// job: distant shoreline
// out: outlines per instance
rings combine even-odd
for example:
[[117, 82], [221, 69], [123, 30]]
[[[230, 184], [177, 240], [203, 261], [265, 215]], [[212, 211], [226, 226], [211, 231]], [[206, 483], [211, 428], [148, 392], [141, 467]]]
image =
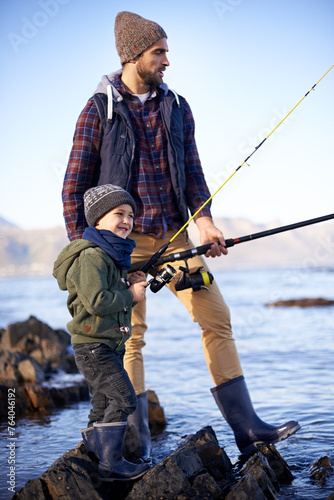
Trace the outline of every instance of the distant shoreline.
[[[259, 240], [243, 243], [229, 249], [228, 256], [207, 260], [208, 264], [212, 270], [239, 269], [288, 268], [288, 267], [309, 268], [334, 267], [334, 253], [333, 222], [329, 221], [267, 237]], [[46, 277], [52, 275], [53, 263], [62, 249], [68, 242], [65, 228], [61, 227], [46, 229], [25, 230], [6, 223], [2, 220], [0, 227], [0, 278], [19, 277]], [[278, 221], [268, 224], [256, 224], [246, 219], [214, 218], [215, 224], [223, 231], [225, 238], [235, 238], [273, 228], [279, 225]], [[195, 245], [199, 245], [198, 230], [192, 222], [189, 226], [189, 236]]]

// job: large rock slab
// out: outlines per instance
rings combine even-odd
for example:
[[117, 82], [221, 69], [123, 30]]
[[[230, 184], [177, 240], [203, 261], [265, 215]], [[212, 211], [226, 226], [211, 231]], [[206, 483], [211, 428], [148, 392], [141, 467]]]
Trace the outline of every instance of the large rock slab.
[[169, 499], [212, 498], [219, 498], [229, 481], [232, 466], [225, 452], [220, 448], [212, 427], [206, 427], [181, 443], [177, 450], [145, 474], [143, 478], [135, 484], [127, 497], [127, 500], [151, 500], [159, 498]]

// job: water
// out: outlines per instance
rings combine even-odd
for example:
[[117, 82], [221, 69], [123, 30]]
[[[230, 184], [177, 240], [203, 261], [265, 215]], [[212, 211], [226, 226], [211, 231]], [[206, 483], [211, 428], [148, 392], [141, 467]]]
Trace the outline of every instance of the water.
[[[264, 305], [273, 300], [308, 297], [334, 298], [334, 269], [281, 269], [279, 270], [231, 270], [215, 272], [215, 277], [231, 309], [233, 329], [249, 390], [258, 415], [267, 422], [278, 424], [291, 419], [298, 419], [302, 427], [299, 433], [276, 445], [295, 475], [294, 483], [281, 489], [281, 499], [323, 500], [334, 491], [334, 475], [322, 486], [314, 484], [309, 477], [309, 470], [313, 461], [326, 454], [334, 464], [334, 414], [333, 409], [334, 377], [333, 307], [297, 308], [269, 308]], [[207, 424], [213, 426], [219, 441], [234, 464], [238, 459], [238, 453], [231, 430], [222, 418], [209, 391], [212, 384], [203, 356], [199, 330], [179, 302], [164, 289], [156, 294], [149, 292], [148, 317], [149, 328], [145, 357], [147, 387], [156, 392], [168, 420], [168, 425], [164, 433], [154, 438], [153, 453], [155, 464], [177, 447], [183, 436], [195, 432]], [[45, 416], [37, 415], [17, 420], [15, 457], [16, 461], [16, 492], [30, 479], [38, 476], [66, 451], [72, 449], [81, 440], [80, 429], [86, 426], [90, 402], [79, 402]], [[31, 314], [55, 328], [64, 328], [69, 318], [66, 308], [66, 293], [59, 291], [53, 278], [0, 279], [0, 326], [6, 327], [8, 323], [26, 320]], [[7, 483], [9, 470], [8, 428], [1, 424], [0, 431], [2, 446], [0, 452], [1, 461], [0, 498], [11, 498]]]

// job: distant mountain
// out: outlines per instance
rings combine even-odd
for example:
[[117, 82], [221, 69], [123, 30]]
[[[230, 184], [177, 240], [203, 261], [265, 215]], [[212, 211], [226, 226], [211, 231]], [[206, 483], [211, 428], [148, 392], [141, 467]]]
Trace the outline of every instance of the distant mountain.
[[9, 276], [49, 276], [52, 274], [53, 262], [61, 250], [68, 242], [65, 229], [59, 227], [46, 230], [24, 230], [12, 225], [0, 226], [0, 277]]
[[8, 221], [7, 220], [0, 216], [0, 229], [4, 227], [17, 227], [16, 225]]
[[[230, 248], [228, 255], [213, 259], [208, 259], [209, 266], [214, 270], [232, 268], [297, 267], [305, 270], [315, 267], [334, 267], [334, 221], [329, 221], [248, 242], [242, 243]], [[62, 249], [68, 242], [65, 229], [60, 227], [44, 230], [23, 230], [9, 223], [0, 218], [0, 277], [13, 276], [51, 276], [54, 261]], [[226, 239], [239, 237], [280, 226], [278, 221], [266, 224], [255, 224], [246, 219], [215, 218], [215, 223], [223, 232]], [[195, 244], [200, 245], [197, 228], [193, 222], [189, 226], [189, 236]]]
[[[247, 242], [241, 243], [229, 248], [228, 255], [208, 260], [211, 269], [217, 269], [231, 268], [298, 267], [305, 268], [334, 266], [334, 221], [328, 221]], [[240, 237], [283, 226], [278, 220], [265, 224], [255, 224], [246, 219], [238, 218], [233, 219], [223, 218], [215, 218], [215, 225], [221, 229], [226, 239]], [[195, 245], [199, 245], [198, 230], [192, 222], [189, 227], [189, 235]]]

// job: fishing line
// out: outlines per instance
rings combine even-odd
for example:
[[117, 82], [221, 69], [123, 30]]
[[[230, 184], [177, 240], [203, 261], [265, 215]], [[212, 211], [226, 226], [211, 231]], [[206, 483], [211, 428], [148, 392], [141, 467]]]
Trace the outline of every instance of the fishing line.
[[318, 84], [329, 72], [334, 66], [334, 63], [323, 75], [299, 101], [271, 131], [254, 149], [254, 151], [250, 154], [245, 159], [220, 186], [202, 205], [189, 219], [175, 234], [169, 241], [169, 242], [162, 246], [149, 260], [141, 269], [143, 272], [147, 272], [157, 261], [160, 257], [167, 249], [169, 245], [189, 224], [199, 213], [228, 182], [240, 169], [243, 165], [247, 164], [247, 162], [264, 143], [274, 132], [299, 105], [310, 93]]
[[236, 173], [243, 165], [247, 164], [247, 162], [254, 154], [264, 143], [274, 132], [286, 119], [297, 107], [318, 84], [329, 72], [334, 66], [333, 64], [324, 74], [298, 102], [285, 116], [271, 131], [254, 149], [254, 150], [235, 170], [224, 182], [193, 215], [181, 228], [171, 239], [169, 243], [171, 243], [189, 224], [196, 216], [212, 199], [227, 183]]

